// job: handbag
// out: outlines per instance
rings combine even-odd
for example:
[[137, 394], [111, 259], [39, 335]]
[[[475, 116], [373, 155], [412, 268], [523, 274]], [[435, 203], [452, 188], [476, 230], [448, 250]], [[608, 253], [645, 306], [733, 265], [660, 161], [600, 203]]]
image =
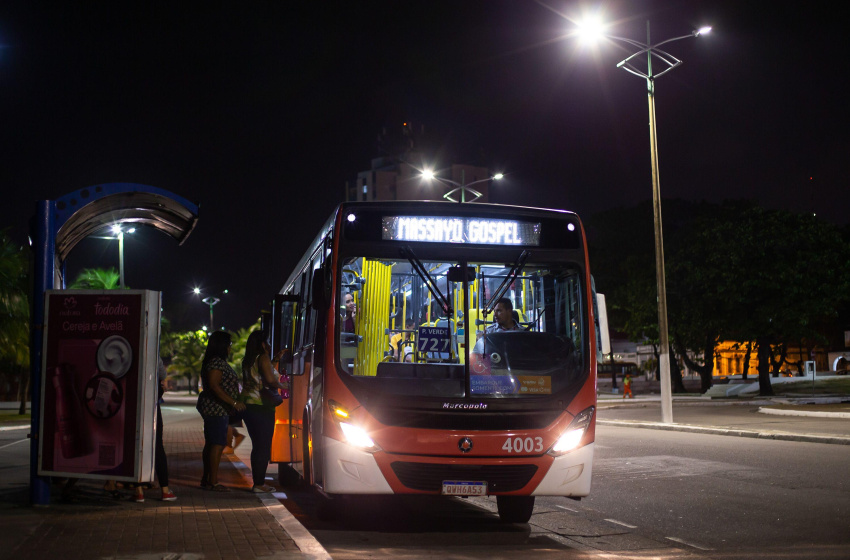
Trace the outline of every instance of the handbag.
[[270, 387], [265, 384], [262, 387], [259, 392], [263, 405], [267, 406], [276, 407], [282, 404], [283, 398], [279, 391], [275, 388]]

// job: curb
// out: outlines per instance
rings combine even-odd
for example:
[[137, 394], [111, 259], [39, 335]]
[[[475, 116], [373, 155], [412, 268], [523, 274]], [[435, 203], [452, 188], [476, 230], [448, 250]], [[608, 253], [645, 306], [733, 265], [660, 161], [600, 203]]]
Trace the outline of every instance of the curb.
[[850, 419], [850, 413], [838, 412], [812, 411], [807, 411], [786, 409], [782, 409], [759, 407], [758, 412], [760, 413], [783, 416], [799, 416], [818, 417], [839, 418]]
[[25, 424], [27, 425], [7, 426], [0, 426], [0, 431], [18, 430], [23, 429], [27, 429], [31, 428], [31, 424]]
[[[278, 500], [287, 496], [282, 492], [274, 492], [270, 498], [267, 494], [256, 494], [260, 501], [283, 529], [293, 540], [305, 558], [316, 560], [331, 560], [331, 556], [315, 538]], [[222, 456], [229, 459], [231, 463], [247, 481], [251, 480], [251, 469], [237, 456]]]
[[796, 434], [784, 432], [763, 432], [715, 427], [695, 426], [683, 424], [667, 424], [655, 422], [604, 420], [597, 419], [597, 424], [674, 431], [743, 437], [789, 441], [846, 445], [850, 445], [850, 437], [838, 436], [826, 436], [811, 434]]

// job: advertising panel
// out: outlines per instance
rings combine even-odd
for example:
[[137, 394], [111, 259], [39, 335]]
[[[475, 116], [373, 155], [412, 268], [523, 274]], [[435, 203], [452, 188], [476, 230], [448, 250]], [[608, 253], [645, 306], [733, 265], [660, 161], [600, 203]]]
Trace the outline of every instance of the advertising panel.
[[39, 474], [145, 482], [152, 480], [157, 388], [156, 368], [158, 356], [160, 293], [136, 290], [50, 290], [45, 295], [45, 331], [43, 361], [41, 433], [39, 443]]

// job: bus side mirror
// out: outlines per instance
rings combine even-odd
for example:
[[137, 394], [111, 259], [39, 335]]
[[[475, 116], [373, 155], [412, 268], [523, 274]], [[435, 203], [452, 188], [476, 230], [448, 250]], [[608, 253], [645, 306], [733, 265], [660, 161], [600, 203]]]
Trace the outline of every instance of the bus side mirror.
[[313, 307], [323, 311], [328, 309], [331, 299], [331, 292], [332, 284], [329, 264], [327, 262], [313, 271], [312, 284], [312, 291]]

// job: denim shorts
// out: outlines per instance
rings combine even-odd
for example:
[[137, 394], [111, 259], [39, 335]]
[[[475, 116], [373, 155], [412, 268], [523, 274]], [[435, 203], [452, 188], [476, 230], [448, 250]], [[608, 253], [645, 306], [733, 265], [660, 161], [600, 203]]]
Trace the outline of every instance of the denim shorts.
[[204, 416], [204, 434], [205, 442], [209, 444], [227, 446], [227, 432], [229, 421], [229, 416]]

